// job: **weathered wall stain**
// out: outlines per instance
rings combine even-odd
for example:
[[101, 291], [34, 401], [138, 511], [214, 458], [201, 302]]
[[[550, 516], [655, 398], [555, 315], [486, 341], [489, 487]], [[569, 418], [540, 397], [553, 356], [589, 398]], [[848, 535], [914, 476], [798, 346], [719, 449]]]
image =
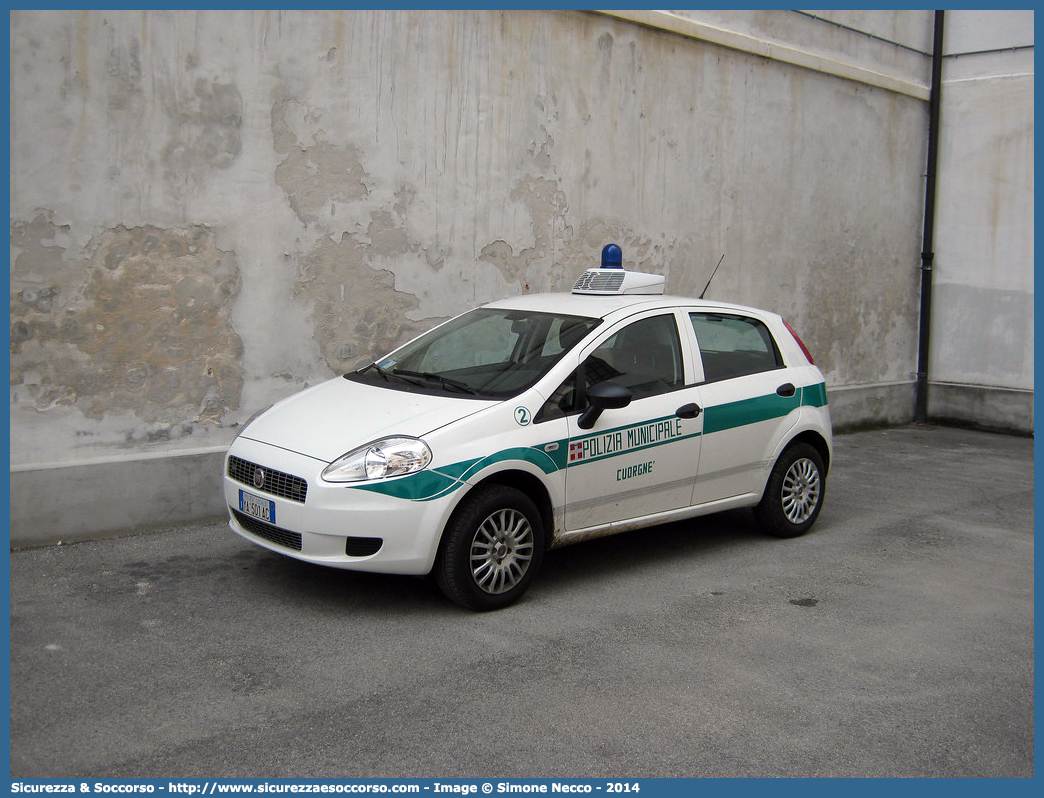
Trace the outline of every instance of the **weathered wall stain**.
[[220, 425], [226, 412], [238, 408], [243, 381], [241, 369], [242, 342], [229, 323], [229, 311], [239, 291], [239, 268], [234, 254], [217, 248], [213, 231], [202, 225], [171, 229], [148, 226], [130, 229], [121, 226], [103, 232], [86, 257], [63, 260], [64, 247], [50, 244], [62, 231], [44, 212], [31, 221], [12, 222], [11, 245], [21, 250], [13, 265], [11, 293], [11, 383], [23, 403], [44, 411], [56, 406], [74, 406], [88, 418], [100, 419], [110, 412], [131, 411], [144, 421], [183, 426], [180, 433], [191, 432], [191, 424]]
[[517, 182], [508, 195], [512, 201], [521, 203], [529, 215], [533, 246], [516, 245], [501, 238], [482, 246], [478, 259], [496, 266], [508, 284], [522, 291], [568, 291], [582, 271], [597, 265], [598, 254], [605, 243], [616, 243], [623, 248], [626, 268], [664, 274], [672, 287], [684, 279], [694, 247], [690, 239], [669, 239], [662, 234], [659, 240], [638, 232], [628, 221], [594, 217], [575, 223], [570, 220], [568, 195], [558, 179], [530, 176]]
[[165, 179], [174, 196], [183, 196], [192, 189], [200, 186], [213, 175], [213, 169], [228, 169], [241, 153], [242, 98], [236, 85], [196, 78], [191, 95], [184, 97], [171, 88], [167, 90], [163, 105], [171, 121], [172, 133], [162, 152]]
[[[300, 279], [294, 284], [293, 298], [312, 302], [312, 316], [321, 353], [326, 364], [335, 372], [343, 372], [367, 358], [380, 356], [439, 320], [411, 321], [407, 314], [420, 306], [419, 300], [413, 295], [395, 290], [395, 276], [390, 270], [372, 268], [367, 264], [373, 253], [371, 247], [344, 233], [337, 243], [327, 239], [300, 260]], [[370, 227], [371, 236], [383, 236], [387, 245], [392, 238], [402, 235], [388, 225], [387, 214], [377, 213]], [[403, 238], [398, 246], [408, 247]]]
[[[482, 247], [478, 259], [496, 266], [507, 282], [518, 286], [539, 285], [545, 281], [542, 276], [533, 272], [533, 267], [539, 263], [545, 264], [550, 261], [557, 233], [561, 234], [569, 204], [564, 193], [560, 188], [558, 182], [547, 178], [530, 176], [518, 182], [509, 194], [510, 200], [522, 203], [529, 215], [534, 245], [529, 247], [521, 247], [516, 256], [513, 245], [503, 240], [494, 241]], [[556, 263], [548, 276], [550, 284], [556, 285], [562, 281], [561, 268]]]
[[322, 221], [322, 212], [327, 211], [326, 216], [332, 215], [333, 203], [348, 202], [366, 197], [366, 174], [361, 164], [358, 151], [353, 144], [339, 145], [323, 142], [308, 149], [292, 148], [276, 170], [276, 182], [287, 189], [288, 202], [300, 220], [305, 223]]
[[367, 172], [363, 166], [359, 149], [352, 143], [337, 144], [320, 139], [310, 146], [306, 146], [298, 138], [289, 121], [290, 116], [300, 109], [300, 104], [284, 96], [273, 103], [271, 118], [273, 149], [284, 158], [276, 168], [275, 182], [285, 190], [290, 206], [303, 224], [321, 223], [334, 214], [336, 202], [347, 203], [365, 198], [369, 192]]
[[[315, 247], [297, 257], [299, 275], [292, 288], [291, 297], [311, 304], [316, 340], [325, 363], [333, 372], [343, 372], [365, 358], [379, 356], [443, 319], [412, 320], [408, 317], [422, 305], [415, 295], [395, 289], [395, 274], [380, 264], [404, 258], [436, 271], [442, 268], [445, 256], [437, 246], [413, 240], [404, 225], [417, 191], [406, 185], [397, 188], [387, 208], [371, 204], [356, 229], [325, 234]], [[285, 191], [289, 204], [302, 223], [324, 228], [330, 225], [338, 204], [366, 200], [371, 190], [362, 152], [354, 143], [334, 144], [319, 140], [307, 147], [288, 123], [287, 114], [300, 109], [284, 99], [273, 104], [272, 119], [273, 147], [283, 157], [275, 172], [276, 183]]]

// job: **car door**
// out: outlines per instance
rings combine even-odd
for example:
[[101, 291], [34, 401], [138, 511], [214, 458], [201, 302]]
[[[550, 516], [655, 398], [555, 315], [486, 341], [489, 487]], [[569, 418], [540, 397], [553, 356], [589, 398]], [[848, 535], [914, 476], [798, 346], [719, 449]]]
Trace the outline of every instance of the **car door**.
[[604, 410], [590, 429], [581, 429], [579, 413], [568, 415], [568, 443], [564, 521], [567, 532], [614, 523], [689, 506], [699, 461], [702, 426], [699, 389], [686, 384], [686, 366], [692, 374], [691, 355], [684, 349], [678, 326], [679, 318], [673, 311], [662, 311], [631, 319], [614, 327], [581, 355], [581, 363], [573, 378], [580, 410], [587, 406], [584, 396], [593, 385], [611, 383], [629, 390], [633, 399], [624, 407]]
[[704, 407], [703, 437], [700, 470], [695, 487], [692, 503], [699, 504], [760, 492], [772, 463], [766, 460], [776, 445], [796, 423], [792, 411], [800, 405], [799, 393], [788, 378], [789, 373], [769, 328], [762, 320], [739, 312], [694, 311], [688, 314], [697, 342], [704, 373], [702, 392]]

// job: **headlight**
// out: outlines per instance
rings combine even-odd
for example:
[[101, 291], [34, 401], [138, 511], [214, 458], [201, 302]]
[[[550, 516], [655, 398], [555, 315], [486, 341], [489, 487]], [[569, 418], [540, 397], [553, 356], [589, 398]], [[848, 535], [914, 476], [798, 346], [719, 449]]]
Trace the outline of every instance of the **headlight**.
[[348, 482], [386, 478], [413, 473], [424, 469], [432, 459], [431, 451], [424, 442], [416, 438], [400, 437], [390, 437], [364, 446], [347, 453], [330, 464], [322, 473], [323, 480], [334, 482]]

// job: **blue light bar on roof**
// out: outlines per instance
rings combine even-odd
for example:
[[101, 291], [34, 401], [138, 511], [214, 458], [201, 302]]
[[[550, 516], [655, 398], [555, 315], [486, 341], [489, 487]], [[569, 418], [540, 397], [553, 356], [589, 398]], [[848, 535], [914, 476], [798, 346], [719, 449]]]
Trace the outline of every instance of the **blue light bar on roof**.
[[601, 255], [601, 268], [605, 268], [622, 269], [622, 250], [617, 244], [608, 244], [603, 247]]

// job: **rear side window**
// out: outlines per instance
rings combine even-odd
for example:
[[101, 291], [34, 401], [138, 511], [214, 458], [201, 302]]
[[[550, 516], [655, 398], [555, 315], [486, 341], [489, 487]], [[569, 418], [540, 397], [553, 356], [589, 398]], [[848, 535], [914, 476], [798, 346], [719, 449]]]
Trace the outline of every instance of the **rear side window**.
[[773, 370], [783, 366], [782, 358], [769, 330], [760, 320], [738, 315], [711, 313], [691, 313], [690, 317], [698, 342], [704, 369], [705, 381], [711, 382]]

